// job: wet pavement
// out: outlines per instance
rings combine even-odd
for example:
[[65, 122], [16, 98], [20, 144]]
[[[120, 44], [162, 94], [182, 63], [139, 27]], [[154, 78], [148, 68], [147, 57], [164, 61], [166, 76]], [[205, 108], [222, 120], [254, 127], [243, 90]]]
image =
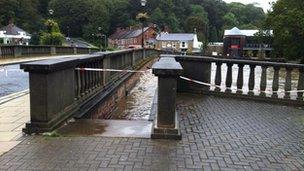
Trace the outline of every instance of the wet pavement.
[[304, 110], [296, 108], [244, 100], [185, 94], [178, 95], [177, 104], [177, 110], [180, 115], [180, 124], [182, 135], [182, 141], [155, 140], [143, 138], [121, 138], [90, 136], [47, 137], [43, 136], [34, 136], [24, 137], [23, 141], [14, 148], [0, 157], [0, 170], [304, 170]]
[[0, 66], [0, 97], [6, 96], [7, 95], [25, 90], [29, 88], [28, 73], [23, 72], [23, 70], [19, 70], [20, 66], [19, 64], [14, 64], [16, 65], [12, 65]]
[[93, 119], [95, 120], [89, 119], [81, 119], [67, 124], [56, 130], [56, 133], [60, 136], [70, 136], [74, 137], [81, 136], [87, 136], [110, 137], [123, 137], [144, 138], [150, 138], [151, 134], [152, 126], [152, 122], [147, 121], [121, 120], [105, 120]]
[[30, 121], [30, 112], [29, 99], [29, 95], [25, 93], [25, 94], [16, 98], [15, 99], [10, 97], [10, 100], [2, 103], [0, 100], [0, 155], [8, 151], [21, 142], [20, 138], [22, 137], [22, 128], [24, 128], [26, 122]]

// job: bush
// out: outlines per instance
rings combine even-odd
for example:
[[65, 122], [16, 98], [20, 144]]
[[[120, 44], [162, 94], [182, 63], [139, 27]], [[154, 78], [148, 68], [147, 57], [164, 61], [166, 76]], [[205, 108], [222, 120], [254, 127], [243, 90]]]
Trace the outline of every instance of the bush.
[[0, 38], [0, 44], [3, 44], [4, 43], [4, 39], [2, 38]]
[[45, 23], [46, 31], [42, 32], [40, 38], [40, 44], [47, 45], [59, 45], [61, 46], [63, 44], [64, 38], [63, 34], [61, 34], [58, 24], [53, 20], [47, 20]]
[[40, 38], [40, 43], [44, 45], [59, 45], [61, 46], [64, 40], [64, 36], [60, 33], [42, 33], [41, 37]]

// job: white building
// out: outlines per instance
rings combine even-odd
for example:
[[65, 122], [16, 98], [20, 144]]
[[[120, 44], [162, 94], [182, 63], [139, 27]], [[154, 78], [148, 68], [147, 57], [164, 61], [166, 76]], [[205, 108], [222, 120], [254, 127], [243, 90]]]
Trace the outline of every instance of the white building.
[[157, 43], [156, 44], [157, 49], [167, 50], [171, 50], [175, 52], [186, 52], [190, 53], [199, 52], [201, 51], [202, 42], [199, 42], [197, 36], [197, 34], [189, 33], [162, 33], [158, 35], [156, 39]]
[[10, 24], [4, 27], [0, 28], [0, 39], [4, 40], [3, 41], [3, 44], [23, 45], [28, 45], [31, 38], [30, 34], [29, 34], [25, 31], [21, 29], [13, 24]]

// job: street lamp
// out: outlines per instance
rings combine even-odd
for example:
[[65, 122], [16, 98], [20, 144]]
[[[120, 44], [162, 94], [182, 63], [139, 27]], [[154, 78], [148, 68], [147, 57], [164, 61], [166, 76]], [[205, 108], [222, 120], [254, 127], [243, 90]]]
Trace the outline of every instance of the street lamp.
[[[102, 27], [98, 27], [99, 35], [97, 36], [100, 36], [100, 42], [101, 40], [100, 44], [101, 42], [100, 47], [100, 48], [102, 51], [106, 51], [106, 35], [104, 34], [102, 34]], [[103, 44], [102, 40], [104, 36], [104, 45], [101, 44]], [[102, 50], [101, 47], [101, 46], [103, 46]]]
[[[101, 33], [102, 29], [101, 27], [98, 27], [99, 36], [101, 37]], [[100, 40], [100, 51], [102, 51], [102, 37]], [[98, 36], [97, 35], [97, 37], [98, 37]]]
[[143, 8], [146, 4], [147, 0], [141, 0], [141, 5]]
[[70, 28], [71, 27], [67, 26], [67, 37], [70, 38]]
[[[50, 20], [51, 18], [50, 23], [53, 23], [52, 22], [54, 11], [53, 9], [49, 9], [49, 11], [48, 11], [50, 15]], [[55, 44], [54, 43], [52, 33], [52, 24], [50, 26], [51, 42], [51, 45]]]
[[[144, 48], [144, 21], [142, 21], [142, 48]], [[144, 7], [146, 6], [147, 0], [141, 0], [140, 3], [141, 1], [141, 6]]]
[[50, 16], [52, 17], [54, 13], [54, 11], [55, 10], [51, 9], [49, 11]]

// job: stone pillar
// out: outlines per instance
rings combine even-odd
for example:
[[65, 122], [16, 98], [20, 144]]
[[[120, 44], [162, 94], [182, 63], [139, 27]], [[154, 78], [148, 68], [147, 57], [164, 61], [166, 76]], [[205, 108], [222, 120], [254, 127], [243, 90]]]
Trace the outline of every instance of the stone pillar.
[[22, 47], [20, 46], [14, 46], [14, 57], [20, 57], [22, 54]]
[[[111, 69], [111, 60], [110, 62], [111, 57], [109, 56], [107, 56], [103, 58], [103, 68], [106, 69]], [[102, 72], [103, 74], [103, 84], [104, 86], [108, 84], [106, 83], [108, 83], [110, 79], [110, 74], [112, 73], [108, 72]]]
[[50, 48], [51, 50], [51, 54], [49, 55], [56, 55], [57, 54], [56, 49], [56, 47], [55, 46], [51, 46]]
[[75, 93], [75, 83], [74, 79], [75, 67], [77, 64], [78, 60], [68, 59], [52, 59], [50, 60], [40, 61], [23, 64], [21, 64], [21, 69], [23, 69], [27, 72], [29, 72], [30, 98], [30, 114], [31, 122], [26, 124], [26, 127], [23, 131], [26, 133], [36, 133], [47, 132], [51, 131], [57, 127], [73, 113], [75, 109], [74, 103]]
[[181, 74], [183, 69], [180, 63], [176, 62], [173, 57], [163, 57], [157, 62], [152, 66], [153, 72], [158, 78], [158, 88], [157, 99], [158, 97], [157, 103], [156, 118], [154, 124], [152, 133], [151, 138], [158, 139], [181, 139], [181, 134], [179, 129], [179, 125], [178, 116], [175, 111], [176, 105], [176, 101], [177, 79], [180, 74]]
[[75, 47], [73, 47], [73, 52], [74, 54], [78, 54], [78, 49]]

